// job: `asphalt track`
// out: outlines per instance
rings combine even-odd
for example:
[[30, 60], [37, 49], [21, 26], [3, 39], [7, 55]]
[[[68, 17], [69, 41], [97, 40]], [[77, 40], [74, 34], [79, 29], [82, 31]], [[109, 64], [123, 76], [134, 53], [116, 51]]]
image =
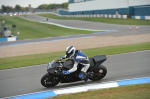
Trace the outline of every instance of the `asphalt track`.
[[[108, 24], [102, 23], [92, 22], [77, 20], [64, 20], [50, 19], [50, 17], [48, 22], [54, 23], [67, 26], [78, 28], [88, 29], [103, 30], [109, 30], [111, 31], [103, 32], [99, 33], [95, 32], [92, 33], [94, 34], [92, 34], [88, 35], [81, 35], [65, 37], [61, 37], [47, 38], [40, 39], [26, 40], [21, 40], [13, 42], [6, 42], [0, 43], [0, 47], [4, 46], [8, 46], [18, 44], [24, 44], [45, 41], [50, 41], [64, 39], [77, 38], [91, 36], [95, 36], [99, 35], [106, 36], [120, 36], [131, 35], [148, 34], [150, 33], [150, 26], [138, 26], [139, 30], [136, 30], [136, 26], [126, 25], [120, 25]], [[39, 16], [35, 15], [28, 15], [27, 17], [21, 16], [21, 18], [32, 21], [39, 22], [43, 22], [44, 17]], [[132, 27], [132, 30], [129, 30], [129, 27]], [[94, 33], [96, 33], [98, 34], [95, 34]]]
[[50, 90], [54, 89], [63, 88], [69, 87], [82, 85], [89, 84], [99, 83], [111, 81], [127, 79], [143, 77], [149, 77], [150, 75], [150, 67], [149, 63], [150, 59], [150, 50], [146, 51], [138, 52], [123, 54], [121, 54], [109, 56], [106, 57], [108, 58], [104, 64], [107, 68], [108, 69], [108, 73], [105, 78], [100, 81], [94, 82], [90, 81], [86, 82], [86, 83], [82, 81], [80, 82], [65, 84], [60, 83], [60, 84], [53, 88], [45, 88], [40, 84], [40, 80], [41, 78], [46, 72], [47, 65], [43, 65], [32, 67], [21, 68], [8, 70], [0, 71], [0, 98], [18, 95], [36, 92]]

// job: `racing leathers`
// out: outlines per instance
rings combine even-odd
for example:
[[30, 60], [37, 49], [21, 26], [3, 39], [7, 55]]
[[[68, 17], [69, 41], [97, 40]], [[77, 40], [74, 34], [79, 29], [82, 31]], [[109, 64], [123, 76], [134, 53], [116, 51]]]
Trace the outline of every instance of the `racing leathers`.
[[[88, 80], [88, 78], [86, 74], [87, 71], [90, 65], [88, 57], [82, 52], [78, 50], [76, 50], [74, 56], [72, 57], [74, 60], [74, 64], [72, 69], [71, 67], [71, 69], [67, 71], [63, 71], [63, 74], [66, 75], [76, 71], [77, 69], [78, 64], [81, 64], [83, 66], [79, 75], [79, 78], [86, 81]], [[67, 58], [68, 58], [66, 54], [65, 56], [61, 57], [60, 61], [61, 60]]]

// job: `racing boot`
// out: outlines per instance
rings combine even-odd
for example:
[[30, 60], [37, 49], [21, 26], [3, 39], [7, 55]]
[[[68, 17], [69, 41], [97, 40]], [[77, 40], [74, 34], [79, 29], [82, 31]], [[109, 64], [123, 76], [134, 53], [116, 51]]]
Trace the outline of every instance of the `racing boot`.
[[81, 71], [78, 77], [82, 80], [87, 81], [88, 81], [88, 77], [86, 73]]

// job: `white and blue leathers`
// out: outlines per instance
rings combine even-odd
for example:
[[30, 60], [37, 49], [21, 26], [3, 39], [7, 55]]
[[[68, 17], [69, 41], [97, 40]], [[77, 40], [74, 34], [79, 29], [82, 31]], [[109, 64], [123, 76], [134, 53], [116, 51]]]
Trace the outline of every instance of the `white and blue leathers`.
[[[74, 56], [72, 58], [74, 59], [74, 63], [73, 68], [72, 67], [69, 71], [68, 69], [69, 73], [75, 72], [77, 69], [78, 64], [82, 64], [83, 66], [81, 70], [81, 72], [82, 72], [86, 73], [90, 65], [88, 57], [82, 52], [78, 50], [76, 50]], [[63, 58], [67, 58], [66, 54]]]

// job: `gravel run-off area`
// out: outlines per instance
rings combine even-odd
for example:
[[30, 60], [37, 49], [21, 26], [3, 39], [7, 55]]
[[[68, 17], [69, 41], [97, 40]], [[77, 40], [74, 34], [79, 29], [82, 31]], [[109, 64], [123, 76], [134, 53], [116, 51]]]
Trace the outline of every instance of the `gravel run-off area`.
[[122, 45], [135, 44], [147, 42], [150, 42], [150, 34], [141, 34], [139, 35], [121, 36], [94, 36], [90, 38], [79, 38], [60, 41], [50, 42], [42, 42], [31, 44], [27, 44], [16, 46], [9, 46], [1, 47], [0, 50], [0, 58], [10, 57], [19, 56], [28, 55], [44, 53], [49, 53], [54, 52], [65, 51], [66, 47], [70, 45], [72, 45], [76, 47], [76, 49], [82, 50], [83, 49], [97, 48], [100, 47], [115, 46]]

